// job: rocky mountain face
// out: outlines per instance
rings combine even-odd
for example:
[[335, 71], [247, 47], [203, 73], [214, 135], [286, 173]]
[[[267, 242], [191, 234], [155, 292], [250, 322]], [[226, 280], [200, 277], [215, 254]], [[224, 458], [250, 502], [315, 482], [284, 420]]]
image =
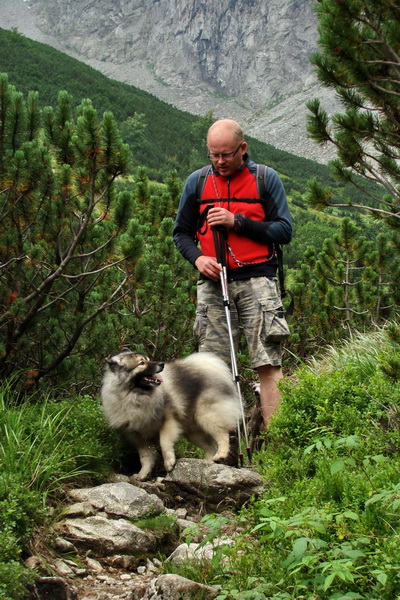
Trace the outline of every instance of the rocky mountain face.
[[216, 117], [227, 116], [239, 120], [248, 133], [279, 148], [323, 162], [331, 157], [328, 151], [324, 152], [306, 137], [306, 113], [305, 100], [318, 96], [333, 109], [334, 103], [327, 92], [318, 85], [309, 63], [309, 57], [317, 48], [317, 28], [311, 0], [22, 0], [2, 0], [0, 8], [0, 25], [10, 29], [15, 26], [21, 33], [54, 46], [76, 57], [113, 78], [137, 86], [178, 107], [194, 114], [204, 114], [211, 109]]

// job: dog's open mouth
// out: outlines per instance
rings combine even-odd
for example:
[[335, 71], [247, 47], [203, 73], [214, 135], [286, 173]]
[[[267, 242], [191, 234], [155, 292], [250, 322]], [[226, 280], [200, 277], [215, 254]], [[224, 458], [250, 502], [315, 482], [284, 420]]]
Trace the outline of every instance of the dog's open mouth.
[[142, 378], [142, 382], [143, 382], [147, 384], [157, 386], [161, 384], [163, 380], [160, 378], [153, 376], [147, 376]]

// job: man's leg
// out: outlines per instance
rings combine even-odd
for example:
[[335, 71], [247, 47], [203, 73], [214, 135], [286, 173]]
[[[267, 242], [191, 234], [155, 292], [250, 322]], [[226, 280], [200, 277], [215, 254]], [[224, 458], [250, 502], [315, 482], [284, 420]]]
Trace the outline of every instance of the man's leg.
[[273, 415], [279, 407], [280, 401], [280, 392], [277, 385], [283, 376], [282, 369], [282, 347], [280, 341], [276, 339], [275, 335], [271, 335], [275, 316], [281, 306], [281, 302], [276, 279], [271, 279], [260, 277], [244, 281], [232, 282], [236, 293], [235, 297], [237, 304], [237, 308], [246, 338], [252, 367], [257, 371], [260, 379], [260, 403], [254, 409], [250, 424], [254, 426], [254, 431], [266, 429]]
[[267, 428], [272, 417], [278, 409], [280, 402], [280, 391], [277, 385], [279, 381], [283, 378], [282, 368], [280, 366], [264, 365], [256, 368], [260, 379], [260, 400], [263, 419], [264, 423], [260, 430], [262, 430]]

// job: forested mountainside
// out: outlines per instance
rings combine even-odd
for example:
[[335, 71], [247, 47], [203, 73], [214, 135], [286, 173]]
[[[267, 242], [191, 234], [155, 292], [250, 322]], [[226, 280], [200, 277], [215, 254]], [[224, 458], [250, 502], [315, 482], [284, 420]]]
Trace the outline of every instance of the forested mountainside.
[[[0, 71], [8, 74], [10, 83], [23, 93], [33, 90], [39, 91], [41, 105], [54, 105], [60, 90], [68, 90], [72, 95], [76, 106], [85, 98], [90, 98], [100, 114], [107, 110], [111, 111], [123, 128], [129, 119], [136, 119], [136, 136], [131, 146], [134, 153], [134, 164], [148, 167], [151, 178], [162, 179], [171, 168], [175, 168], [183, 178], [191, 167], [201, 166], [207, 159], [204, 147], [204, 135], [208, 121], [177, 109], [171, 105], [140, 89], [108, 78], [89, 66], [47, 45], [35, 42], [19, 34], [0, 29]], [[286, 179], [289, 186], [304, 191], [308, 179], [316, 175], [326, 182], [330, 180], [328, 167], [280, 150], [249, 137], [251, 155], [256, 160], [274, 166]]]
[[330, 149], [322, 150], [306, 136], [306, 100], [317, 95], [325, 100], [330, 109], [334, 106], [332, 94], [317, 84], [309, 62], [310, 56], [317, 48], [317, 28], [311, 0], [253, 0], [248, 2], [227, 0], [154, 1], [150, 0], [27, 0], [3, 0], [0, 7], [0, 21], [6, 29], [16, 28], [26, 36], [49, 44], [84, 61], [112, 78], [135, 85], [192, 114], [203, 115], [212, 109], [217, 117], [228, 116], [239, 119], [251, 135], [276, 147], [323, 162], [332, 156]]

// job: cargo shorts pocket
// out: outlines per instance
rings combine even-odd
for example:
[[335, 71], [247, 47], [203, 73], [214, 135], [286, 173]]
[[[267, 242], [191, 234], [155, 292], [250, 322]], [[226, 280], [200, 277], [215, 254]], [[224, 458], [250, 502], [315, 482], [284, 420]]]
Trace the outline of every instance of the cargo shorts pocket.
[[266, 342], [281, 342], [289, 338], [290, 334], [290, 330], [285, 317], [285, 310], [282, 305], [275, 306], [271, 306], [272, 302], [262, 303], [263, 309], [264, 333]]
[[207, 327], [207, 305], [198, 305], [196, 311], [196, 315], [194, 323], [193, 330], [194, 335], [200, 345], [205, 340]]

